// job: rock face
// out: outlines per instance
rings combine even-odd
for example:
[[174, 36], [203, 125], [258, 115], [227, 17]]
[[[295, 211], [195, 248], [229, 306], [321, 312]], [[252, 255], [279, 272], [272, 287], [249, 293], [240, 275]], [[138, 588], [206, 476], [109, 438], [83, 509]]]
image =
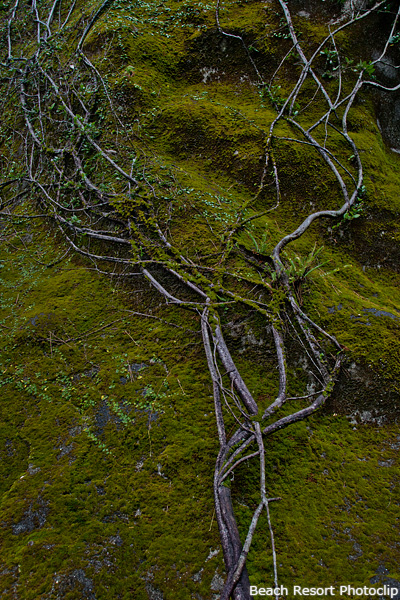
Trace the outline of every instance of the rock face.
[[[400, 153], [400, 92], [389, 93], [379, 89], [376, 93], [377, 101], [377, 112], [378, 124], [383, 137], [390, 148], [396, 153]], [[375, 68], [381, 82], [387, 87], [392, 88], [398, 86], [400, 82], [400, 78], [395, 60], [389, 57], [385, 57], [382, 61], [377, 62]], [[375, 60], [380, 57], [375, 51]]]
[[379, 127], [386, 142], [393, 152], [400, 153], [400, 95], [395, 96], [389, 93], [381, 92], [379, 96], [377, 112], [378, 122]]
[[76, 569], [68, 575], [63, 574], [61, 575], [55, 575], [52, 591], [54, 599], [61, 600], [72, 594], [76, 597], [80, 597], [83, 600], [97, 600], [93, 588], [93, 581], [85, 576], [85, 572], [81, 569]]
[[49, 511], [48, 502], [46, 502], [39, 496], [35, 501], [30, 503], [28, 508], [24, 513], [20, 521], [12, 526], [12, 531], [14, 535], [19, 535], [23, 533], [29, 533], [35, 530], [43, 527], [46, 522]]

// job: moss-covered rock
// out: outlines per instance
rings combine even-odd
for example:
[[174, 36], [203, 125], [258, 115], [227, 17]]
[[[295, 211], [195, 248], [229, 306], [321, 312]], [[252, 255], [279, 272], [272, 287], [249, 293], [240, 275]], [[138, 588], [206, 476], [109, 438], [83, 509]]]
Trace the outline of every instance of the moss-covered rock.
[[[177, 599], [215, 600], [224, 570], [213, 506], [212, 477], [218, 446], [212, 395], [199, 329], [199, 316], [164, 304], [143, 278], [104, 277], [84, 260], [70, 254], [51, 224], [34, 220], [5, 218], [1, 228], [0, 383], [0, 459], [1, 595], [6, 599]], [[288, 144], [294, 128], [283, 121], [272, 141], [282, 192], [278, 203], [270, 164], [265, 172], [265, 147], [276, 104], [298, 74], [298, 63], [289, 55], [271, 96], [264, 86], [292, 45], [276, 3], [224, 1], [220, 15], [222, 29], [244, 39], [228, 38], [215, 26], [215, 5], [174, 1], [132, 3], [118, 0], [90, 31], [83, 48], [102, 76], [115, 111], [125, 124], [115, 124], [106, 94], [99, 93], [96, 135], [112, 155], [117, 154], [140, 184], [130, 195], [89, 150], [85, 167], [101, 173], [103, 189], [113, 195], [110, 204], [126, 219], [137, 210], [154, 226], [146, 210], [145, 179], [158, 191], [156, 208], [179, 252], [189, 259], [219, 255], [222, 242], [240, 218], [258, 217], [238, 230], [234, 241], [237, 254], [216, 277], [229, 279], [235, 294], [254, 288], [254, 274], [268, 272], [268, 255], [281, 237], [295, 228], [310, 211], [339, 205], [337, 182], [325, 173], [321, 158], [305, 146]], [[323, 220], [287, 249], [284, 259], [302, 262], [312, 248], [322, 247], [319, 266], [296, 287], [299, 303], [346, 347], [346, 362], [331, 400], [322, 413], [268, 440], [267, 466], [268, 495], [282, 499], [270, 505], [282, 585], [367, 584], [387, 569], [386, 578], [400, 579], [396, 495], [398, 488], [399, 345], [398, 156], [385, 146], [376, 123], [373, 100], [366, 92], [349, 115], [348, 127], [360, 150], [365, 169], [366, 190], [357, 209], [338, 222]], [[278, 378], [270, 331], [260, 319], [253, 319], [252, 306], [235, 304], [221, 310], [223, 330], [251, 391], [263, 408], [275, 396]], [[235, 509], [241, 532], [245, 531], [258, 500], [258, 464], [241, 467], [230, 484], [235, 493]], [[297, 2], [295, 25], [305, 31], [307, 49], [315, 49], [326, 31], [326, 18], [338, 15], [340, 7]], [[262, 519], [247, 563], [252, 585], [272, 585], [272, 564], [267, 521]], [[290, 394], [317, 389], [303, 350], [294, 338], [289, 344], [288, 373]], [[365, 50], [365, 40], [343, 33], [339, 43], [356, 62]], [[299, 100], [299, 121], [305, 125], [320, 113], [318, 101], [303, 115], [311, 88]], [[331, 143], [350, 172], [355, 160], [339, 135]], [[1, 135], [5, 150], [14, 126], [14, 116], [6, 114]], [[271, 300], [271, 310], [284, 310], [284, 298], [277, 290]], [[16, 211], [31, 217], [32, 205], [26, 201]], [[7, 172], [19, 176], [25, 167], [16, 162]], [[95, 5], [76, 3], [89, 16]], [[327, 69], [321, 56], [317, 67], [323, 76]], [[204, 284], [204, 275], [195, 272], [192, 278]], [[173, 260], [159, 249], [159, 260]], [[164, 273], [162, 281], [179, 289]], [[60, 58], [70, 58], [65, 44]], [[76, 41], [72, 24], [67, 34]]]

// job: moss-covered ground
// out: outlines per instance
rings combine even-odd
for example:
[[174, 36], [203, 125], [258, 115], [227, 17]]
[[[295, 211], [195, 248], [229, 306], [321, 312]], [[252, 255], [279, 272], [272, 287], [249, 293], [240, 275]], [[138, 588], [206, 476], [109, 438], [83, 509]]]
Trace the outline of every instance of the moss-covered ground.
[[[210, 383], [196, 315], [166, 305], [139, 276], [126, 281], [104, 277], [71, 253], [49, 224], [23, 218], [1, 224], [0, 386], [0, 596], [5, 599], [214, 600], [218, 595], [223, 565], [212, 499], [212, 476], [218, 445]], [[399, 157], [384, 145], [375, 120], [373, 98], [365, 94], [349, 118], [349, 129], [362, 153], [367, 190], [357, 217], [338, 223], [322, 222], [287, 250], [287, 257], [306, 256], [314, 245], [322, 246], [321, 267], [310, 274], [299, 291], [305, 309], [346, 347], [347, 360], [332, 398], [320, 414], [268, 439], [267, 478], [269, 496], [282, 498], [270, 507], [277, 549], [279, 582], [283, 585], [367, 585], [380, 572], [400, 581], [398, 425], [400, 408], [399, 371]], [[247, 56], [239, 42], [225, 39], [215, 28], [214, 3], [117, 1], [87, 37], [85, 51], [106, 79], [121, 118], [130, 123], [133, 140], [139, 135], [138, 174], [145, 166], [172, 199], [174, 243], [189, 257], [210, 251], [210, 224], [219, 236], [245, 206], [249, 216], [276, 202], [271, 186], [258, 195], [267, 132], [275, 111], [260, 91]], [[324, 173], [321, 161], [302, 147], [274, 143], [283, 193], [278, 209], [253, 222], [238, 235], [237, 244], [255, 256], [269, 253], [282, 235], [292, 230], [309, 211], [337, 205], [337, 187]], [[230, 31], [243, 34], [256, 64], [266, 78], [274, 73], [278, 57], [291, 46], [275, 4], [224, 1], [220, 20]], [[224, 322], [229, 346], [238, 353], [248, 387], [260, 401], [273, 397], [277, 384], [264, 329], [248, 325], [245, 311], [227, 310]], [[258, 464], [241, 468], [231, 483], [236, 495], [235, 511], [243, 533], [258, 501]], [[268, 524], [262, 519], [247, 563], [252, 585], [273, 584]], [[298, 350], [289, 360], [290, 389], [295, 393], [308, 376]], [[126, 151], [114, 132], [106, 103], [102, 108], [102, 143]], [[323, 36], [323, 23], [298, 18], [311, 47]], [[362, 44], [349, 36], [340, 41], [350, 54], [362, 51]], [[293, 60], [285, 69], [287, 85], [295, 74]], [[18, 211], [30, 215], [28, 201]], [[289, 126], [281, 125], [280, 135], [288, 135]], [[89, 14], [96, 5], [87, 2], [84, 9]]]
[[[197, 318], [169, 309], [160, 310], [157, 299], [144, 285], [117, 286], [68, 257], [56, 266], [47, 266], [66, 251], [52, 234], [43, 233], [43, 227], [22, 224], [3, 229], [1, 321], [1, 521], [2, 593], [4, 598], [148, 598], [161, 589], [164, 598], [212, 598], [223, 570], [212, 501], [212, 468], [217, 448], [211, 391], [199, 337]], [[280, 581], [285, 584], [337, 585], [346, 581], [364, 586], [384, 564], [392, 577], [398, 577], [398, 429], [396, 425], [359, 424], [331, 411], [296, 426], [268, 441], [267, 478], [270, 496], [283, 498], [271, 507], [278, 553]], [[236, 513], [244, 529], [257, 501], [257, 467], [243, 467], [231, 484], [237, 493]], [[271, 584], [271, 559], [267, 523], [263, 521], [248, 561], [252, 584]], [[266, 391], [250, 358], [254, 351], [248, 346], [242, 356], [254, 390]], [[354, 333], [347, 332], [349, 344], [357, 342], [357, 354], [363, 347]], [[339, 327], [335, 312], [330, 318]]]

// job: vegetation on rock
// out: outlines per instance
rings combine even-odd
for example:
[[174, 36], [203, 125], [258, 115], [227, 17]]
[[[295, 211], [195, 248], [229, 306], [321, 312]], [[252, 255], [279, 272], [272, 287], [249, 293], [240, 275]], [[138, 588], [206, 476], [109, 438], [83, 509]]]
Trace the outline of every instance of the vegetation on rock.
[[[249, 584], [310, 583], [310, 572], [318, 585], [354, 580], [354, 560], [358, 566], [357, 583], [366, 583], [382, 565], [398, 578], [394, 529], [396, 503], [391, 504], [391, 489], [398, 484], [395, 430], [388, 422], [398, 414], [398, 265], [396, 261], [398, 156], [384, 146], [374, 116], [375, 93], [396, 91], [398, 86], [376, 75], [380, 65], [396, 60], [399, 10], [395, 3], [335, 5], [292, 12], [283, 0], [267, 3], [230, 1], [213, 3], [104, 1], [101, 5], [33, 1], [28, 11], [19, 1], [3, 8], [2, 114], [1, 250], [2, 406], [2, 555], [5, 598], [210, 598], [219, 591], [221, 600], [250, 598]], [[387, 421], [384, 429], [357, 423], [366, 418]], [[358, 408], [347, 396], [356, 385]], [[327, 402], [329, 410], [304, 422]], [[381, 255], [382, 222], [387, 257]], [[374, 53], [364, 41], [373, 39]], [[353, 412], [352, 424], [342, 416]], [[358, 253], [368, 248], [367, 260]]]

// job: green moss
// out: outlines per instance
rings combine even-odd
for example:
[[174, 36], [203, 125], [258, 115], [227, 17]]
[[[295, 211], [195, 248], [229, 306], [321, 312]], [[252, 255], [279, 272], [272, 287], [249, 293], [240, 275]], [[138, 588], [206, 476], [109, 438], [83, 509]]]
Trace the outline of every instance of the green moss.
[[[356, 432], [344, 418], [318, 416], [313, 423], [297, 425], [278, 440], [274, 439], [269, 447], [267, 472], [269, 473], [268, 493], [270, 497], [282, 497], [282, 501], [271, 503], [271, 512], [278, 555], [281, 586], [294, 580], [297, 585], [307, 586], [311, 580], [317, 586], [339, 585], [343, 582], [351, 582], [355, 585], [366, 585], [375, 574], [380, 564], [385, 564], [393, 578], [398, 578], [398, 558], [393, 539], [392, 525], [395, 519], [391, 496], [399, 481], [399, 474], [395, 456], [396, 450], [390, 440], [397, 429], [380, 430], [369, 426], [359, 426]], [[272, 585], [270, 549], [256, 543], [249, 558], [249, 571], [252, 584], [261, 586]], [[250, 510], [256, 501], [242, 487], [240, 514], [244, 524], [250, 516]], [[379, 470], [380, 493], [373, 487]], [[392, 517], [386, 514], [393, 511]], [[374, 548], [370, 546], [372, 539]]]
[[[33, 267], [23, 248], [1, 255], [7, 291], [3, 293], [3, 305], [14, 305], [15, 336], [2, 339], [9, 360], [3, 365], [4, 451], [11, 447], [14, 454], [5, 471], [1, 509], [4, 521], [2, 555], [8, 570], [20, 563], [18, 580], [26, 598], [37, 598], [55, 585], [55, 573], [73, 599], [82, 592], [79, 581], [73, 587], [74, 575], [80, 568], [94, 584], [98, 598], [135, 593], [135, 597], [146, 598], [146, 578], [168, 598], [187, 598], [187, 590], [208, 597], [210, 583], [216, 568], [222, 573], [221, 554], [205, 563], [211, 549], [219, 546], [211, 493], [211, 468], [217, 451], [211, 392], [200, 345], [185, 353], [186, 333], [154, 321], [124, 316], [123, 288], [112, 294], [110, 284], [75, 263], [41, 270], [32, 289], [26, 288], [26, 278], [9, 268], [11, 258]], [[271, 507], [279, 559], [280, 581], [329, 585], [347, 579], [364, 585], [382, 562], [397, 577], [392, 525], [395, 507], [390, 505], [390, 490], [398, 481], [392, 430], [360, 425], [355, 432], [345, 419], [321, 415], [271, 440], [268, 451], [269, 495], [283, 498]], [[330, 291], [332, 304], [348, 299], [349, 306], [343, 311], [322, 314], [343, 343], [355, 343], [354, 356], [373, 353], [373, 331], [384, 322], [386, 338], [395, 324], [387, 318], [372, 317], [371, 336], [365, 339], [355, 336], [349, 313], [361, 306], [393, 310], [391, 302], [378, 303], [373, 295], [380, 285], [354, 266], [330, 276], [313, 275], [307, 302], [317, 307], [335, 282], [337, 297]], [[244, 531], [256, 499], [257, 464], [237, 474], [237, 516]], [[260, 534], [248, 560], [252, 585], [267, 583], [271, 577], [268, 535]], [[255, 368], [250, 350], [243, 352], [240, 365], [247, 374], [248, 387], [257, 395], [272, 394], [277, 380], [263, 381], [264, 363]], [[100, 432], [99, 413], [105, 405], [101, 396], [128, 401], [130, 421], [122, 424], [108, 399], [107, 421]], [[30, 344], [21, 346], [20, 337], [33, 315], [62, 314], [62, 320], [49, 321], [44, 317], [40, 334], [30, 335]], [[146, 385], [151, 385], [158, 395], [155, 420], [149, 423], [149, 413], [134, 404]], [[32, 249], [40, 248], [42, 263], [52, 253], [52, 240], [45, 241], [38, 230], [33, 233]], [[127, 362], [147, 365], [130, 379]], [[395, 305], [394, 291], [385, 286], [378, 288]], [[357, 280], [365, 286], [362, 299], [352, 291]], [[90, 334], [92, 330], [119, 318], [123, 319], [109, 328]], [[204, 567], [200, 584], [191, 578]], [[73, 333], [82, 340], [64, 343]], [[54, 332], [54, 346], [50, 349], [49, 332]], [[266, 522], [260, 521], [260, 532], [265, 532]], [[88, 437], [85, 429], [89, 427], [95, 439]], [[174, 309], [169, 309], [171, 319], [177, 318]], [[186, 326], [194, 327], [189, 314]], [[110, 315], [110, 294], [114, 314]], [[321, 497], [321, 485], [327, 492]]]
[[[224, 573], [221, 552], [207, 560], [220, 541], [213, 511], [212, 474], [218, 447], [211, 388], [201, 343], [198, 316], [164, 306], [143, 281], [129, 286], [103, 279], [75, 257], [46, 268], [66, 251], [58, 237], [43, 227], [20, 223], [2, 233], [8, 237], [0, 252], [2, 286], [0, 313], [1, 380], [0, 439], [3, 597], [12, 599], [15, 585], [22, 600], [58, 596], [80, 599], [92, 581], [97, 599], [120, 598], [148, 599], [148, 589], [161, 589], [165, 600], [199, 595], [208, 600], [214, 572]], [[318, 224], [287, 250], [287, 257], [306, 257], [314, 243], [325, 246], [320, 258], [327, 264], [313, 272], [302, 285], [303, 306], [347, 348], [347, 363], [327, 411], [268, 440], [268, 494], [283, 499], [271, 505], [281, 584], [330, 585], [347, 580], [364, 586], [382, 563], [399, 579], [396, 504], [390, 497], [398, 487], [397, 430], [387, 423], [381, 427], [355, 424], [364, 410], [380, 421], [398, 416], [399, 342], [397, 254], [382, 260], [382, 249], [390, 256], [399, 238], [398, 157], [383, 146], [376, 124], [371, 99], [366, 96], [349, 115], [349, 129], [363, 154], [367, 192], [358, 222], [344, 220], [327, 234], [331, 221]], [[107, 80], [118, 112], [136, 123], [128, 133], [141, 138], [135, 149], [135, 177], [148, 177], [157, 190], [157, 213], [169, 224], [177, 249], [189, 258], [220, 251], [225, 235], [238, 219], [261, 213], [276, 203], [271, 172], [264, 190], [259, 193], [266, 139], [275, 111], [257, 83], [243, 47], [237, 40], [230, 43], [215, 29], [214, 6], [171, 1], [130, 4], [123, 1], [93, 28], [84, 49]], [[338, 205], [337, 183], [325, 174], [320, 157], [303, 146], [276, 139], [294, 135], [288, 123], [281, 124], [272, 143], [283, 191], [278, 208], [239, 230], [233, 242], [262, 261], [282, 236], [294, 229], [309, 211]], [[263, 407], [275, 396], [278, 380], [272, 344], [263, 320], [247, 321], [251, 306], [233, 306], [221, 313], [225, 333], [249, 388]], [[280, 16], [254, 2], [224, 2], [220, 20], [227, 31], [243, 34], [253, 59], [266, 75], [274, 73], [285, 38], [279, 38]], [[258, 464], [241, 468], [231, 483], [241, 532], [245, 532], [258, 498]], [[268, 525], [263, 517], [248, 561], [252, 585], [272, 583]], [[121, 163], [132, 164], [132, 146], [118, 142], [107, 103], [101, 99], [101, 142], [119, 151]], [[125, 216], [144, 205], [144, 197], [129, 198], [105, 168], [102, 183], [118, 193], [114, 203]], [[288, 360], [289, 393], [297, 394], [309, 381], [297, 349]], [[311, 49], [320, 41], [324, 27], [319, 19], [303, 22]], [[240, 253], [225, 264], [248, 278], [256, 276]], [[332, 147], [351, 171], [352, 155], [339, 137], [331, 139]], [[292, 58], [278, 82], [284, 95], [297, 72]], [[305, 126], [321, 113], [318, 101], [300, 119]], [[283, 297], [277, 290], [270, 307], [282, 311]], [[232, 289], [239, 295], [247, 284], [233, 278]], [[342, 36], [341, 45], [355, 53], [350, 36]], [[142, 312], [145, 305], [149, 319], [128, 312]], [[258, 252], [266, 230], [264, 252]], [[342, 414], [354, 415], [352, 424]], [[94, 157], [91, 168], [99, 168]]]

